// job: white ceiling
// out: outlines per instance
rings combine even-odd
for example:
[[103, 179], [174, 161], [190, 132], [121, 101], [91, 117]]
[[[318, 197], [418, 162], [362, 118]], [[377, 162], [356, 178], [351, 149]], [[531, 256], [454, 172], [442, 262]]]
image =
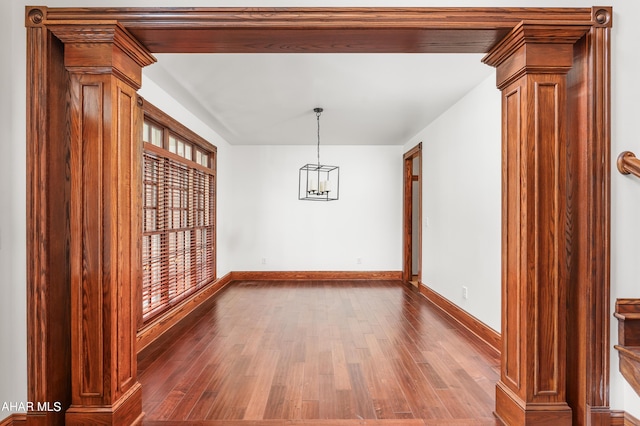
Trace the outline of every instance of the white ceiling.
[[151, 79], [233, 145], [272, 145], [315, 144], [317, 140], [314, 107], [324, 107], [320, 121], [321, 145], [400, 145], [405, 143], [482, 81], [494, 74], [493, 69], [481, 63], [481, 54], [290, 54], [156, 54], [159, 62], [145, 69], [144, 75]]

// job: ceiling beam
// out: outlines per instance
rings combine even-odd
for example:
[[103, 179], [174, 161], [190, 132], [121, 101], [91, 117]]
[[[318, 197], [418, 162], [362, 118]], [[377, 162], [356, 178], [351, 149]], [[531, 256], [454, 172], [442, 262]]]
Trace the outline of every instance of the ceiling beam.
[[[542, 9], [530, 8], [339, 8], [128, 8], [121, 9], [101, 8], [39, 8], [46, 11], [45, 25], [56, 21], [77, 20], [118, 21], [153, 53], [401, 53], [486, 53], [516, 25], [523, 21], [540, 19]], [[592, 20], [592, 8], [544, 8], [545, 20], [586, 23]]]

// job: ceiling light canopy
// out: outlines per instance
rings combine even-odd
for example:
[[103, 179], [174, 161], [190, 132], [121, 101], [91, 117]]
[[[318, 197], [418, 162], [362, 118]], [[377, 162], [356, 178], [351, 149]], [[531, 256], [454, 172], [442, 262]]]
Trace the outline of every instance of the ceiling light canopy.
[[317, 163], [313, 164], [306, 164], [299, 169], [299, 200], [318, 201], [329, 201], [338, 200], [339, 196], [339, 166], [322, 165], [320, 162], [320, 118], [323, 108], [316, 107], [314, 110], [317, 120]]

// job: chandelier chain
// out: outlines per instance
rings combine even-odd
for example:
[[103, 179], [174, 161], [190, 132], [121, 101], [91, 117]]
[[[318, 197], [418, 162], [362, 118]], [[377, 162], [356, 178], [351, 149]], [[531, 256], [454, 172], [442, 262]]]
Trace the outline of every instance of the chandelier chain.
[[320, 119], [321, 111], [316, 111], [317, 121], [317, 162], [319, 168], [320, 166]]

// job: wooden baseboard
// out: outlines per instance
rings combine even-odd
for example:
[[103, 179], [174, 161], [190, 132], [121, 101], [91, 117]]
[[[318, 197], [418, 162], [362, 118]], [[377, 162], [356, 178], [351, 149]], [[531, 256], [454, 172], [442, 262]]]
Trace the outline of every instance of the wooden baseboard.
[[27, 417], [28, 416], [24, 413], [13, 413], [4, 419], [0, 421], [0, 426], [21, 426], [26, 425]]
[[439, 294], [422, 283], [419, 283], [418, 287], [421, 294], [444, 313], [462, 326], [478, 338], [487, 344], [499, 354], [501, 351], [501, 335], [490, 327], [485, 324]]
[[611, 419], [610, 426], [640, 426], [640, 420], [626, 412], [621, 410], [611, 410]]
[[178, 323], [185, 318], [199, 306], [232, 281], [232, 273], [228, 273], [200, 291], [196, 293], [165, 313], [156, 318], [137, 332], [137, 352], [139, 353], [153, 342]]
[[242, 281], [253, 280], [259, 281], [278, 280], [402, 280], [402, 271], [236, 271], [231, 273], [232, 280]]

